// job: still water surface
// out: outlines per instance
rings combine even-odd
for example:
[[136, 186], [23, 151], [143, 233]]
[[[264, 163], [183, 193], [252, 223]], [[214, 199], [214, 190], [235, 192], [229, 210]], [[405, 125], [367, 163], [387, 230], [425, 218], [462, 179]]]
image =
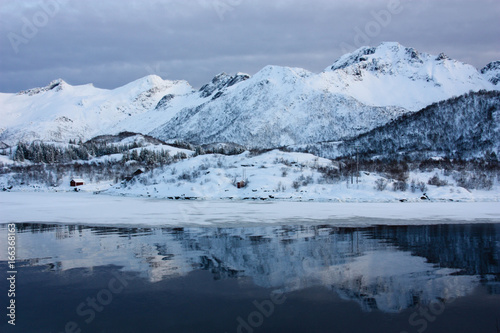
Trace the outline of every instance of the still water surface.
[[[497, 332], [497, 321], [500, 326], [500, 224], [411, 226], [379, 226], [364, 228], [340, 228], [328, 225], [265, 226], [238, 228], [125, 228], [35, 224], [17, 224], [17, 236], [16, 327], [9, 326], [3, 313], [0, 332], [306, 332]], [[7, 225], [0, 225], [1, 245], [6, 247]], [[1, 254], [0, 271], [8, 272], [5, 254]], [[0, 285], [4, 292], [8, 289], [4, 278]], [[2, 309], [6, 306], [6, 295], [2, 295]]]

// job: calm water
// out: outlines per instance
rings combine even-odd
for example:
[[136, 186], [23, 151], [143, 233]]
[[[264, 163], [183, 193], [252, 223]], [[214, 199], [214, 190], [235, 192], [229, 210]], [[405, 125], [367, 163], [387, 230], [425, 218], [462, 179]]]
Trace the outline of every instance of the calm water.
[[[29, 224], [17, 224], [16, 327], [8, 326], [5, 311], [0, 327], [1, 332], [313, 332], [497, 332], [497, 321], [500, 326], [500, 224], [349, 228], [339, 228], [331, 226], [277, 226], [242, 228], [164, 228], [142, 229]], [[7, 281], [1, 279], [2, 309], [7, 307]], [[0, 250], [0, 271], [8, 272], [5, 252]], [[7, 226], [0, 227], [0, 246], [6, 247]]]

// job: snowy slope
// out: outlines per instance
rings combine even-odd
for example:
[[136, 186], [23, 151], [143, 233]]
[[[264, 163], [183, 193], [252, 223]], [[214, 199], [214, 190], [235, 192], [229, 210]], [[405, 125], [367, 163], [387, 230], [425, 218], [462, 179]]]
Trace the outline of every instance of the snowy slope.
[[201, 105], [181, 110], [172, 120], [152, 131], [150, 135], [164, 139], [176, 138], [196, 143], [231, 142], [249, 146], [272, 147], [340, 139], [347, 136], [354, 136], [386, 123], [407, 111], [401, 108], [367, 106], [346, 95], [329, 92], [324, 81], [317, 75], [302, 69], [273, 66], [267, 66], [250, 79], [212, 95], [212, 99]]
[[494, 61], [485, 66], [482, 70], [481, 68], [481, 73], [487, 80], [497, 86], [500, 81], [500, 61]]
[[404, 153], [428, 152], [459, 156], [463, 157], [482, 156], [486, 152], [498, 154], [500, 150], [500, 92], [496, 91], [471, 93], [432, 105], [420, 111], [396, 120], [385, 126], [371, 131], [340, 145], [340, 154], [347, 154], [352, 153], [352, 147], [357, 147], [360, 154], [384, 155], [389, 156]]
[[486, 74], [482, 74], [472, 66], [450, 59], [443, 54], [435, 56], [404, 47], [397, 43], [384, 43], [376, 48], [365, 47], [342, 57], [322, 73], [317, 74], [298, 68], [267, 66], [254, 76], [221, 92], [212, 95], [212, 99], [201, 105], [181, 110], [177, 116], [154, 130], [149, 134], [165, 139], [177, 138], [197, 143], [232, 142], [249, 146], [271, 147], [327, 141], [334, 141], [358, 135], [389, 122], [401, 115], [419, 110], [433, 103], [472, 91], [497, 89]]
[[36, 140], [59, 141], [67, 141], [71, 139], [89, 139], [98, 134], [106, 133], [119, 122], [134, 115], [140, 114], [155, 107], [159, 100], [166, 94], [183, 94], [193, 91], [186, 81], [165, 81], [157, 76], [148, 76], [113, 90], [98, 89], [92, 85], [72, 86], [60, 79], [52, 82], [46, 87], [32, 89], [15, 94], [0, 94], [1, 115], [0, 130], [0, 140], [12, 145], [19, 140], [28, 141]]
[[368, 105], [383, 106], [389, 105], [403, 107], [409, 110], [416, 111], [438, 101], [461, 95], [470, 91], [487, 90], [492, 90], [496, 87], [474, 67], [449, 58], [443, 53], [437, 56], [421, 52], [411, 48], [405, 47], [397, 43], [383, 43], [377, 47], [363, 47], [352, 53], [344, 55], [320, 75], [331, 84], [330, 90], [348, 95]]
[[303, 69], [274, 66], [267, 66], [252, 77], [241, 73], [234, 75], [220, 74], [196, 92], [186, 81], [165, 81], [156, 76], [149, 76], [113, 90], [98, 89], [90, 85], [72, 86], [61, 80], [54, 81], [46, 87], [33, 89], [16, 94], [0, 94], [0, 140], [11, 145], [20, 140], [29, 141], [37, 139], [66, 142], [70, 139], [89, 139], [95, 135], [112, 134], [127, 131], [150, 134], [161, 139], [179, 139], [195, 143], [231, 142], [249, 146], [270, 147], [340, 140], [358, 135], [385, 124], [404, 114], [417, 111], [433, 103], [478, 90], [498, 90], [498, 62], [492, 63], [480, 72], [472, 66], [450, 59], [443, 54], [437, 56], [419, 52], [396, 43], [384, 43], [375, 48], [365, 47], [345, 55], [321, 73], [313, 73]]
[[[136, 177], [134, 181], [115, 185], [107, 190], [106, 194], [122, 196], [149, 197], [160, 199], [193, 199], [216, 200], [220, 199], [243, 200], [272, 200], [355, 202], [398, 202], [402, 200], [410, 202], [435, 201], [496, 201], [500, 199], [497, 185], [492, 185], [491, 191], [483, 190], [468, 190], [460, 186], [452, 175], [444, 175], [437, 169], [424, 172], [414, 171], [409, 173], [408, 183], [427, 184], [425, 189], [412, 190], [409, 186], [406, 191], [393, 191], [395, 180], [382, 173], [361, 172], [359, 179], [346, 177], [342, 179], [329, 176], [339, 169], [339, 163], [310, 154], [285, 152], [274, 150], [263, 154], [255, 156], [248, 152], [237, 155], [229, 156], [216, 154], [195, 156]], [[428, 180], [437, 174], [447, 182], [447, 186], [428, 185]], [[384, 191], [376, 191], [376, 184], [381, 178], [389, 184]], [[243, 181], [247, 184], [244, 188], [237, 188], [237, 182]], [[421, 199], [424, 191], [428, 197], [425, 200]], [[203, 202], [202, 206], [209, 205]]]
[[296, 151], [307, 151], [322, 157], [335, 158], [342, 156], [351, 156], [357, 153], [364, 157], [373, 156], [390, 158], [402, 154], [419, 159], [423, 159], [436, 156], [452, 156], [464, 158], [479, 157], [485, 156], [493, 152], [498, 155], [500, 146], [500, 91], [480, 91], [466, 94], [433, 104], [417, 112], [405, 115], [389, 123], [353, 138], [341, 141], [325, 142], [309, 145], [288, 146], [288, 149]]

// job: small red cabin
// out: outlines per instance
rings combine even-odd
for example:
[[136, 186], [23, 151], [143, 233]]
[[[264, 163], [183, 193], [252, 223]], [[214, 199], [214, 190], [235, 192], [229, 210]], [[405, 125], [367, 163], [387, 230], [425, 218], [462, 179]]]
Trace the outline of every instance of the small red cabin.
[[239, 188], [243, 188], [245, 187], [245, 183], [243, 180], [236, 183], [237, 185], [238, 190]]
[[70, 182], [70, 186], [74, 187], [84, 185], [84, 180], [82, 179], [72, 179]]

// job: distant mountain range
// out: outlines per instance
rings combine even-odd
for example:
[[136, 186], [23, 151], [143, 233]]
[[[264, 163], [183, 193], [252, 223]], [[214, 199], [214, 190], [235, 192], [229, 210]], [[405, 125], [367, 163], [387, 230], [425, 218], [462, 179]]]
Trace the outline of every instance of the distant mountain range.
[[[500, 61], [494, 61], [479, 71], [472, 66], [449, 58], [445, 54], [431, 55], [394, 43], [383, 43], [377, 47], [363, 47], [352, 53], [344, 55], [321, 73], [312, 73], [304, 69], [273, 66], [267, 66], [253, 76], [240, 73], [233, 75], [221, 73], [197, 91], [185, 81], [166, 81], [157, 76], [148, 76], [113, 90], [98, 89], [91, 85], [72, 86], [61, 80], [52, 81], [47, 87], [32, 89], [15, 94], [0, 93], [0, 141], [12, 146], [18, 141], [38, 140], [67, 142], [71, 139], [87, 140], [98, 135], [115, 134], [124, 131], [139, 132], [166, 141], [180, 140], [196, 144], [228, 142], [250, 147], [269, 148], [285, 146], [310, 145], [326, 142], [361, 140], [370, 153], [391, 146], [394, 152], [403, 149], [428, 150], [499, 149], [499, 101]], [[403, 141], [402, 147], [373, 143], [381, 138]], [[370, 138], [376, 131], [378, 139]]]

